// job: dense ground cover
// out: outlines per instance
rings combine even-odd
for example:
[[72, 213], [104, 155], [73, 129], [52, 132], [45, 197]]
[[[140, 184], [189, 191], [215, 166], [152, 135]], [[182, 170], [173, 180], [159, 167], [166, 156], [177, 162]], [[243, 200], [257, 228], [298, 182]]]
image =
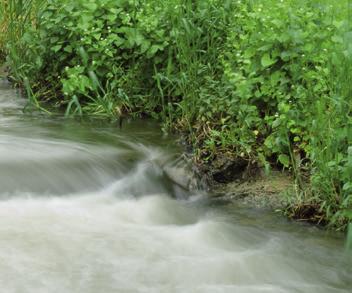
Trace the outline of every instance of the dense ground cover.
[[352, 32], [349, 20], [351, 8], [346, 1], [321, 0], [317, 1], [285, 0], [206, 0], [202, 1], [180, 0], [161, 1], [115, 0], [77, 0], [25, 1], [2, 0], [2, 33], [0, 41], [6, 39], [8, 60], [14, 82], [24, 85], [36, 106], [43, 102], [49, 102], [65, 109], [67, 115], [98, 115], [114, 119], [127, 113], [138, 116], [148, 115], [163, 122], [164, 131], [179, 131], [185, 134], [189, 143], [194, 147], [195, 160], [205, 163], [211, 162], [220, 156], [233, 160], [245, 160], [249, 165], [259, 165], [268, 171], [274, 166], [288, 169], [294, 174], [297, 186], [295, 194], [291, 194], [288, 215], [326, 223], [343, 229], [352, 217], [352, 125], [351, 112], [352, 84], [350, 71], [352, 62]]

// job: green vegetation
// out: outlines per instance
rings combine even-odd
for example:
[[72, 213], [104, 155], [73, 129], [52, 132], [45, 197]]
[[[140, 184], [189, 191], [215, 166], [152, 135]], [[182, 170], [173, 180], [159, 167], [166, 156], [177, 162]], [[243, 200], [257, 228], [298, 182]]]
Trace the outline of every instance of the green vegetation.
[[1, 17], [0, 28], [6, 24], [9, 29], [0, 38], [8, 43], [6, 51], [14, 82], [25, 86], [35, 105], [48, 102], [65, 109], [67, 115], [96, 115], [113, 118], [125, 113], [137, 116], [150, 116], [161, 121], [165, 131], [177, 130], [185, 134], [189, 143], [194, 146], [196, 160], [206, 162], [213, 160], [220, 154], [235, 160], [240, 158], [262, 166], [269, 171], [273, 165], [291, 170], [295, 177], [297, 188], [291, 198], [287, 213], [291, 216], [331, 225], [344, 230], [352, 217], [352, 82], [351, 78], [352, 50], [352, 31], [349, 20], [351, 9], [347, 1], [321, 0], [314, 1], [292, 0], [215, 0], [193, 1], [189, 0], [151, 1], [127, 0], [76, 0], [24, 1], [2, 0], [3, 7], [7, 5], [8, 9]]
[[352, 224], [350, 223], [348, 227], [348, 231], [347, 236], [346, 246], [347, 250], [348, 250], [352, 251]]
[[0, 66], [5, 60], [5, 46], [6, 40], [4, 39], [6, 35], [6, 29], [7, 21], [5, 17], [5, 3], [3, 0], [0, 5]]

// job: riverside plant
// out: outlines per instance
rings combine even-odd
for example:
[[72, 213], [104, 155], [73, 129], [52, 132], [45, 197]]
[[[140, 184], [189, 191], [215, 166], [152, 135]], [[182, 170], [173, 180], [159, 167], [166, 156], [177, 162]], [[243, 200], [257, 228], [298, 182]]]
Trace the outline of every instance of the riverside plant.
[[[149, 116], [162, 121], [164, 130], [183, 132], [194, 148], [196, 160], [207, 163], [222, 155], [233, 159], [240, 158], [263, 167], [268, 171], [275, 166], [293, 172], [298, 191], [290, 196], [287, 212], [290, 216], [330, 225], [343, 230], [352, 219], [351, 66], [352, 52], [348, 2], [328, 0], [314, 1], [292, 0], [279, 1], [269, 0], [206, 0], [202, 1], [180, 0], [163, 1], [113, 0], [52, 0], [25, 7], [19, 14], [12, 7], [7, 52], [14, 80], [25, 85], [36, 106], [43, 102], [49, 102], [65, 110], [66, 115], [95, 115], [113, 119], [125, 113], [135, 116]], [[18, 4], [27, 2], [11, 1]]]

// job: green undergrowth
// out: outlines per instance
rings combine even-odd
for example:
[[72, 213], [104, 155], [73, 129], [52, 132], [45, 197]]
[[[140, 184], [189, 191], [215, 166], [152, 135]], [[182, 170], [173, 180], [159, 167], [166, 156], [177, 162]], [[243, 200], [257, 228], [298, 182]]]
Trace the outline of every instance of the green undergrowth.
[[48, 1], [28, 1], [26, 9], [19, 10], [10, 18], [11, 33], [7, 38], [7, 52], [14, 82], [24, 85], [33, 102], [37, 105], [46, 101], [64, 109], [66, 115], [95, 115], [113, 119], [122, 115], [149, 116], [161, 121], [164, 130], [182, 132], [194, 149], [196, 161], [208, 164], [221, 154], [231, 160], [246, 159], [249, 165], [259, 165], [269, 172], [272, 165], [288, 169], [294, 174], [297, 190], [291, 197], [287, 213], [291, 216], [331, 225], [344, 230], [352, 217], [352, 141], [351, 96], [352, 32], [349, 19], [351, 8], [346, 1], [321, 0], [314, 1], [292, 0], [206, 0], [202, 1], [180, 0], [161, 1], [115, 0], [52, 0]]

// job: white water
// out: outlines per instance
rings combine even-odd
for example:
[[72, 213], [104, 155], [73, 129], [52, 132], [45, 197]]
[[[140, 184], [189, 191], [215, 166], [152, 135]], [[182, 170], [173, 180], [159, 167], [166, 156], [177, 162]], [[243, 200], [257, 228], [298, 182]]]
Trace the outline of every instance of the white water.
[[127, 125], [125, 132], [103, 124], [64, 121], [59, 118], [32, 117], [21, 113], [23, 101], [15, 101], [13, 91], [3, 84], [0, 94], [0, 293], [55, 293], [70, 292], [99, 293], [122, 292], [302, 292], [352, 292], [351, 258], [344, 250], [341, 235], [329, 235], [315, 228], [289, 223], [269, 212], [256, 210], [235, 205], [225, 205], [208, 199], [207, 195], [187, 193], [170, 181], [164, 171], [169, 152], [175, 152], [169, 143], [143, 123], [136, 126]]

